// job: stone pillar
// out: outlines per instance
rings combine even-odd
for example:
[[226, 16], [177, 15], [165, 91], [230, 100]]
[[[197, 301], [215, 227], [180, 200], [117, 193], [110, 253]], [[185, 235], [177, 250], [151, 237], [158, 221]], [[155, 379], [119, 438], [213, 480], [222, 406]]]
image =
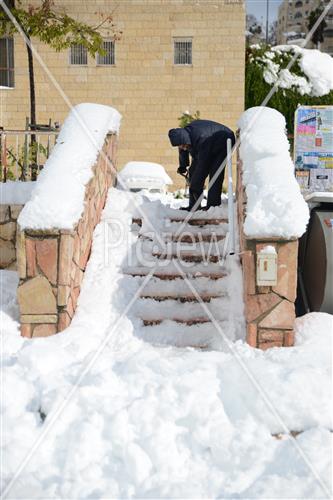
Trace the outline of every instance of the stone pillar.
[[[247, 334], [246, 340], [251, 346], [266, 349], [272, 347], [292, 346], [294, 342], [294, 334], [293, 329], [295, 318], [295, 310], [294, 303], [296, 298], [297, 276], [298, 240], [284, 240], [280, 238], [260, 238], [252, 239], [245, 236], [243, 227], [246, 211], [246, 195], [242, 180], [242, 162], [238, 157], [237, 168], [237, 198], [238, 220], [240, 235], [240, 245], [243, 276], [244, 294]], [[278, 269], [276, 286], [257, 286], [256, 271], [257, 254], [266, 245], [275, 247]]]
[[15, 205], [1, 204], [0, 207], [0, 269], [16, 269], [16, 243], [17, 221], [19, 214], [23, 207], [23, 205]]
[[[52, 335], [67, 328], [70, 324], [75, 312], [84, 274], [90, 254], [94, 229], [101, 219], [101, 214], [105, 204], [109, 188], [115, 177], [115, 168], [106, 160], [104, 155], [100, 155], [93, 169], [94, 176], [86, 186], [84, 212], [75, 227], [70, 231], [57, 228], [48, 231], [26, 229], [18, 231], [17, 246], [17, 251], [19, 278], [18, 299], [21, 318], [21, 335], [29, 338]], [[114, 165], [116, 139], [116, 135], [109, 135], [103, 150]]]

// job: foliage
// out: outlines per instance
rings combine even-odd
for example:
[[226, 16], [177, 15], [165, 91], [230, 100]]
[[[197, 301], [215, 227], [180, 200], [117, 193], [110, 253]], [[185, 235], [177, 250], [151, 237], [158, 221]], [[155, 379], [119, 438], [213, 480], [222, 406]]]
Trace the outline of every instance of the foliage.
[[[273, 86], [265, 81], [263, 74], [266, 67], [265, 62], [265, 54], [270, 47], [254, 47], [247, 49], [246, 56], [245, 102], [245, 108], [262, 105]], [[333, 100], [333, 91], [326, 95], [321, 97], [315, 97], [301, 94], [298, 87], [293, 87], [289, 89], [278, 88], [274, 93], [268, 102], [267, 106], [274, 108], [281, 112], [286, 118], [288, 132], [293, 135], [294, 129], [294, 114], [298, 105], [320, 105], [331, 104]], [[278, 64], [282, 70], [287, 67], [293, 55], [291, 52], [282, 52], [276, 54], [273, 62]], [[306, 78], [300, 67], [297, 58], [292, 67], [290, 68], [293, 74]]]
[[[327, 25], [327, 24], [324, 18], [319, 24], [317, 28], [312, 35], [311, 39], [313, 43], [317, 46], [321, 43], [325, 42], [324, 41], [324, 31]], [[308, 28], [310, 32], [316, 23], [318, 19], [321, 15], [323, 11], [322, 8], [319, 7], [314, 10], [310, 12], [308, 19]]]
[[[34, 37], [58, 51], [65, 49], [74, 44], [81, 44], [86, 47], [89, 53], [94, 56], [96, 52], [104, 54], [102, 30], [106, 36], [111, 36], [115, 39], [120, 38], [121, 32], [115, 32], [115, 26], [112, 19], [112, 15], [105, 16], [100, 14], [101, 19], [98, 25], [94, 26], [78, 21], [70, 16], [64, 11], [57, 10], [54, 6], [54, 0], [42, 0], [38, 6], [29, 5], [23, 8], [21, 0], [16, 0], [17, 6], [10, 9], [25, 33], [29, 38]], [[15, 34], [16, 28], [10, 20], [4, 10], [0, 7], [0, 36]]]
[[173, 194], [173, 197], [176, 199], [184, 199], [185, 197], [185, 193], [184, 189], [180, 189], [176, 190]]
[[[47, 147], [40, 143], [36, 142], [28, 143], [27, 141], [26, 145], [22, 145], [17, 148], [10, 146], [7, 149], [7, 163], [6, 176], [7, 180], [28, 180], [32, 175], [33, 169], [37, 174], [43, 167], [49, 155]], [[3, 167], [1, 164], [0, 169], [0, 178], [2, 179], [4, 175]], [[38, 165], [35, 163], [38, 157]], [[29, 169], [30, 171], [30, 177], [29, 174]], [[16, 169], [18, 170], [16, 174]]]
[[178, 118], [179, 122], [179, 126], [182, 128], [186, 127], [189, 124], [193, 121], [196, 120], [200, 119], [200, 112], [198, 109], [193, 115], [188, 111], [183, 112], [181, 116], [179, 117]]

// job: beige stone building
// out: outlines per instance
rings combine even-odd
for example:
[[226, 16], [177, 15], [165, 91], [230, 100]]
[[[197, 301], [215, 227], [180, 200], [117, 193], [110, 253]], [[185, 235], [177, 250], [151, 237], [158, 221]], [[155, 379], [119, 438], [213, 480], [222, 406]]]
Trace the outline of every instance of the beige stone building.
[[[118, 160], [119, 169], [129, 160], [154, 161], [165, 165], [174, 179], [177, 165], [177, 151], [169, 145], [167, 134], [169, 128], [178, 126], [178, 118], [185, 109], [194, 112], [200, 109], [201, 117], [221, 122], [235, 129], [237, 119], [243, 110], [244, 100], [245, 7], [242, 0], [55, 0], [56, 7], [65, 8], [68, 13], [78, 19], [95, 24], [99, 13], [113, 13], [114, 21], [123, 34], [120, 41], [106, 42], [107, 56], [93, 59], [78, 47], [58, 53], [33, 39], [34, 45], [43, 62], [43, 66], [35, 60], [37, 119], [38, 123], [45, 123], [49, 120], [63, 122], [70, 105], [86, 101], [107, 104], [117, 108], [122, 115], [122, 122]], [[0, 109], [0, 125], [7, 129], [23, 129], [29, 112], [28, 76], [26, 50], [21, 35], [15, 35], [13, 41], [2, 41], [0, 45], [1, 70]], [[28, 3], [38, 3], [38, 0], [24, 0]], [[57, 88], [59, 84], [63, 94]], [[47, 74], [46, 67], [52, 76]]]
[[[294, 44], [301, 44], [308, 33], [308, 18], [311, 12], [318, 7], [325, 7], [329, 2], [329, 0], [283, 0], [279, 8], [277, 34], [277, 44], [283, 44], [287, 43]], [[320, 49], [333, 55], [333, 8], [331, 8], [325, 18], [326, 23], [327, 25], [324, 34], [324, 42]], [[310, 39], [306, 45], [307, 48], [314, 48]]]

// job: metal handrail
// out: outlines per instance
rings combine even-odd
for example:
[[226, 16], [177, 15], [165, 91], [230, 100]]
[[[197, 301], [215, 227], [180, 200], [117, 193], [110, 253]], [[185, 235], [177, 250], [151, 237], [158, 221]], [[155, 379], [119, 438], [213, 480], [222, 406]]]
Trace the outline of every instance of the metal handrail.
[[59, 134], [60, 129], [48, 129], [41, 130], [37, 128], [36, 130], [8, 130], [0, 129], [0, 181], [5, 182], [10, 178], [25, 180], [35, 180], [38, 174], [47, 160]]
[[32, 130], [8, 130], [0, 129], [0, 135], [49, 135], [53, 135], [57, 136], [58, 135], [60, 131], [58, 130], [38, 130], [40, 129]]
[[235, 254], [235, 231], [234, 208], [233, 189], [232, 166], [232, 142], [230, 138], [227, 141], [227, 164], [228, 186], [228, 223], [230, 247], [229, 252], [230, 256]]

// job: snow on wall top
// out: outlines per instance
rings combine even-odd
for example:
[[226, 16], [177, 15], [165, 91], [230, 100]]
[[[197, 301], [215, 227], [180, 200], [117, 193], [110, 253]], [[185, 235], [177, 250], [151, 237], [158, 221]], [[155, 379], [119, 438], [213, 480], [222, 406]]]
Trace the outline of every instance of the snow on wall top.
[[32, 191], [35, 186], [35, 182], [8, 181], [5, 183], [0, 183], [0, 204], [11, 204], [24, 205], [30, 199]]
[[117, 110], [107, 106], [89, 103], [82, 103], [72, 109], [65, 121], [58, 137], [57, 142], [51, 154], [38, 178], [30, 200], [23, 209], [17, 221], [22, 229], [26, 228], [35, 229], [72, 229], [79, 220], [84, 208], [85, 187], [93, 175], [92, 168], [104, 143], [105, 137], [108, 132], [119, 132], [121, 116]]
[[283, 115], [274, 109], [263, 107], [253, 107], [243, 113], [238, 123], [240, 130], [240, 154], [243, 164], [243, 182], [246, 189], [247, 201], [247, 211], [244, 223], [244, 231], [247, 237], [280, 237], [286, 239], [300, 237], [305, 231], [309, 216], [308, 207], [301, 194], [299, 186], [294, 175], [294, 166], [289, 153], [289, 143], [286, 136], [286, 124]]
[[129, 180], [154, 179], [158, 180], [165, 184], [171, 185], [173, 182], [167, 173], [162, 165], [155, 163], [149, 162], [131, 161], [126, 164], [119, 174], [119, 177], [125, 182]]

